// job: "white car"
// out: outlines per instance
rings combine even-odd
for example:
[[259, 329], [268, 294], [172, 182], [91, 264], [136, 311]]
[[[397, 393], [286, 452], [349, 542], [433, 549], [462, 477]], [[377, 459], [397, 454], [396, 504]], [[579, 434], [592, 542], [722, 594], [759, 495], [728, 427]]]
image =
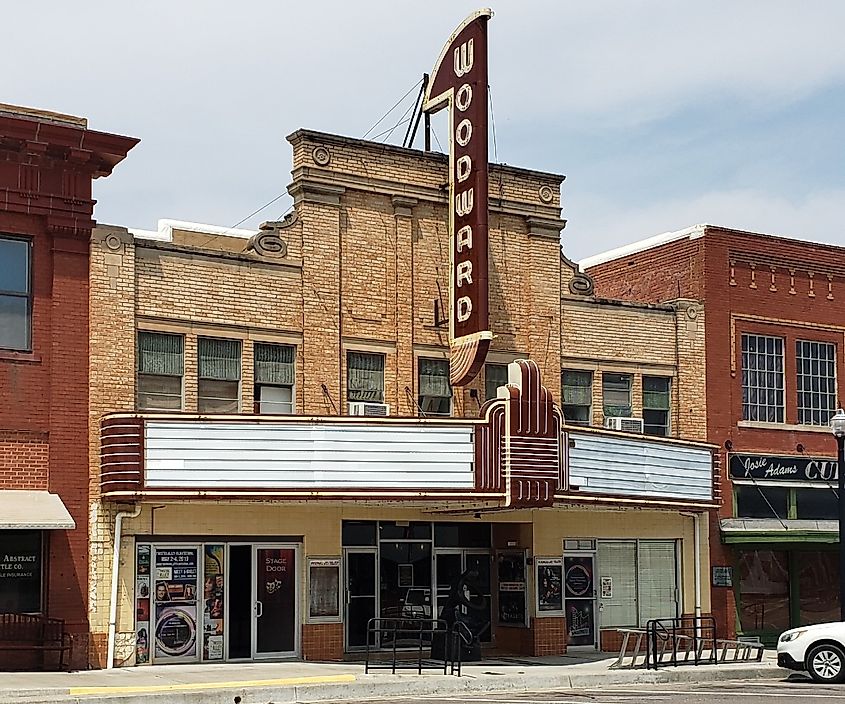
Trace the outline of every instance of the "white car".
[[837, 683], [845, 681], [845, 621], [804, 626], [786, 631], [779, 638], [777, 649], [779, 666], [794, 670], [807, 671], [815, 681], [826, 683]]

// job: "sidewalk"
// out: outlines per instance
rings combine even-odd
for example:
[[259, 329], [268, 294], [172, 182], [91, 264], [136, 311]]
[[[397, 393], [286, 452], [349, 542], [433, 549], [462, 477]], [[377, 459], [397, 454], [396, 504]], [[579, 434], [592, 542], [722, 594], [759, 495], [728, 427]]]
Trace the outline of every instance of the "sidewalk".
[[503, 658], [465, 665], [460, 678], [426, 670], [420, 675], [407, 673], [392, 675], [386, 670], [365, 675], [361, 663], [311, 663], [295, 662], [152, 666], [69, 673], [3, 673], [0, 677], [0, 703], [32, 704], [94, 701], [100, 704], [140, 704], [145, 701], [160, 704], [241, 704], [338, 701], [376, 698], [395, 699], [404, 696], [444, 695], [477, 692], [519, 692], [600, 686], [679, 682], [703, 682], [765, 678], [771, 679], [786, 678], [787, 672], [776, 667], [774, 653], [766, 653], [763, 662], [669, 668], [657, 671], [608, 669], [615, 658], [572, 656], [537, 658]]

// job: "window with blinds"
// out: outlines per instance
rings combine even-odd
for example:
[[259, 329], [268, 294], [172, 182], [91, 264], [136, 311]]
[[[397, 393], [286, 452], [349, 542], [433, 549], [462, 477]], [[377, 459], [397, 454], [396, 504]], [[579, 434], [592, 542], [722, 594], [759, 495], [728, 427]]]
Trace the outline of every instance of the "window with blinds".
[[198, 395], [197, 408], [199, 413], [237, 413], [239, 409], [241, 369], [241, 342], [237, 340], [199, 337], [197, 341], [198, 365]]
[[603, 413], [605, 417], [630, 417], [632, 413], [631, 393], [632, 379], [630, 374], [602, 372]]
[[485, 364], [485, 400], [497, 398], [498, 388], [508, 383], [508, 369], [507, 365], [501, 364]]
[[601, 597], [601, 627], [644, 627], [649, 619], [675, 618], [678, 614], [679, 595], [678, 590], [677, 543], [673, 540], [606, 540], [598, 542], [597, 563], [600, 584], [602, 578], [610, 578], [612, 597]]
[[644, 627], [648, 620], [673, 618], [677, 616], [677, 565], [676, 542], [672, 540], [640, 540], [638, 544], [638, 563], [637, 567], [638, 585], [639, 625]]
[[451, 416], [452, 390], [449, 377], [449, 360], [418, 358], [418, 385], [419, 393], [418, 397], [419, 413], [424, 416]]
[[183, 410], [184, 340], [183, 335], [139, 331], [137, 338], [137, 387], [136, 402], [138, 410], [164, 411]]
[[384, 369], [385, 357], [381, 354], [354, 352], [349, 352], [347, 358], [347, 402], [370, 402], [379, 403], [384, 401]]
[[601, 609], [600, 613], [601, 627], [636, 627], [638, 617], [636, 555], [636, 541], [598, 541], [597, 563], [600, 578], [610, 578], [612, 585], [612, 598], [601, 598]]
[[564, 417], [567, 423], [578, 425], [590, 425], [592, 414], [592, 372], [576, 370], [563, 370], [561, 374], [561, 394]]
[[265, 414], [294, 414], [295, 358], [297, 349], [291, 345], [264, 343], [255, 343], [254, 352], [255, 412]]
[[642, 381], [643, 390], [642, 395], [642, 402], [645, 434], [661, 436], [670, 436], [670, 407], [671, 395], [670, 378], [666, 377], [643, 376]]

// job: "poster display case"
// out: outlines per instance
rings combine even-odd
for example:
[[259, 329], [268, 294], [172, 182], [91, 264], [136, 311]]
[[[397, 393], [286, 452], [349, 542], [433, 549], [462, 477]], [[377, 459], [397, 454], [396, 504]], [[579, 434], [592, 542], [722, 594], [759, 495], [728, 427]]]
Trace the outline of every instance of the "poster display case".
[[508, 550], [497, 553], [498, 599], [498, 623], [503, 626], [520, 627], [528, 627], [526, 554], [524, 550]]

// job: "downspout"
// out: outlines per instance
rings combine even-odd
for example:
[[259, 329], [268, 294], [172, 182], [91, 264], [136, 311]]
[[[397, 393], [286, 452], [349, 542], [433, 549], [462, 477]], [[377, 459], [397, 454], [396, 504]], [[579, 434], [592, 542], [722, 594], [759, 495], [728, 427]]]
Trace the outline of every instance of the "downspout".
[[109, 617], [106, 668], [111, 670], [114, 666], [114, 657], [116, 638], [117, 600], [118, 592], [119, 558], [123, 518], [135, 518], [139, 516], [142, 508], [140, 504], [131, 511], [118, 511], [115, 518], [115, 527], [114, 536]]
[[685, 512], [680, 515], [693, 518], [693, 540], [694, 544], [693, 548], [694, 570], [694, 609], [696, 637], [701, 638], [701, 625], [700, 618], [702, 614], [701, 561], [701, 513], [698, 512], [690, 514]]
[[702, 601], [701, 584], [701, 513], [693, 513], [694, 537], [694, 578], [695, 582], [694, 597], [694, 613], [697, 619], [701, 617], [702, 613], [701, 599]]

